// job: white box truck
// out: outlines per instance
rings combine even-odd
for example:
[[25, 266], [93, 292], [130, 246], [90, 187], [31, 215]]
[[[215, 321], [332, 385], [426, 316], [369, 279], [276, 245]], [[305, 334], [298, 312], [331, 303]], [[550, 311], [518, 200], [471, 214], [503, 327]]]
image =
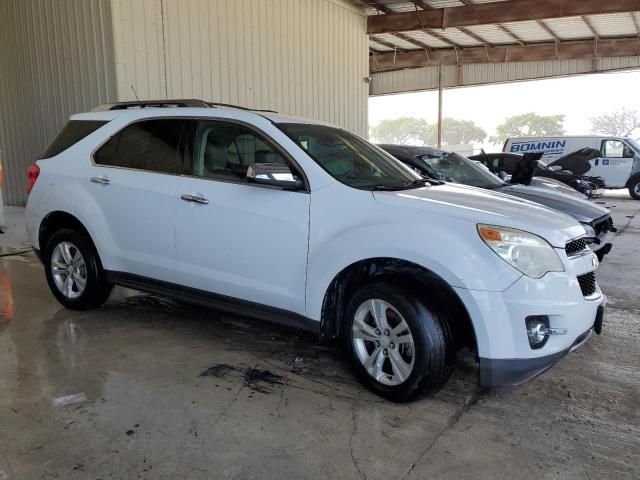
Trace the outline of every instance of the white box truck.
[[591, 169], [583, 174], [602, 177], [605, 182], [606, 188], [628, 188], [630, 195], [635, 199], [640, 200], [640, 144], [634, 139], [627, 137], [601, 136], [564, 136], [560, 137], [530, 137], [508, 138], [504, 145], [503, 152], [512, 153], [543, 152], [542, 161], [551, 167], [555, 160], [562, 156], [585, 147], [594, 148], [600, 150], [602, 156], [590, 161]]

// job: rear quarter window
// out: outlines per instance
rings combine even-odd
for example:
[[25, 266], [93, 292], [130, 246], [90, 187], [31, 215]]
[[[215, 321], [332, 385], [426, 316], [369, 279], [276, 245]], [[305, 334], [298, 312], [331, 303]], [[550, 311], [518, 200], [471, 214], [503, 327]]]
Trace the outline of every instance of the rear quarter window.
[[63, 129], [55, 139], [49, 146], [41, 157], [41, 159], [45, 159], [53, 157], [66, 150], [92, 133], [107, 123], [106, 121], [79, 120], [72, 120], [67, 123]]

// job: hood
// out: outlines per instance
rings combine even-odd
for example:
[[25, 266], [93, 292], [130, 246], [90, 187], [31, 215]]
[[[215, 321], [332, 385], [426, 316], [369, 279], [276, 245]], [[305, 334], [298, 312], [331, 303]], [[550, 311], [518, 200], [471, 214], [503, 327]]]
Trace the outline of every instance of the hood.
[[584, 229], [574, 220], [568, 216], [540, 205], [494, 191], [450, 183], [442, 185], [399, 191], [373, 191], [375, 200], [388, 205], [425, 211], [445, 217], [453, 217], [475, 223], [483, 223], [520, 229], [540, 236], [556, 247], [563, 249], [567, 240], [585, 234]]
[[550, 163], [548, 166], [561, 166], [563, 170], [568, 170], [577, 175], [585, 175], [591, 168], [589, 161], [601, 157], [602, 155], [600, 151], [596, 149], [587, 147], [570, 153]]
[[550, 190], [554, 192], [560, 193], [584, 200], [586, 200], [587, 196], [564, 183], [558, 180], [546, 177], [542, 177], [534, 176], [529, 186]]
[[543, 157], [543, 152], [533, 152], [531, 153], [525, 153], [522, 158], [517, 164], [509, 182], [515, 184], [530, 185], [539, 161]]
[[608, 214], [609, 210], [585, 199], [581, 198], [533, 185], [507, 185], [499, 188], [500, 193], [511, 195], [543, 205], [552, 209], [560, 211], [572, 217], [582, 223], [589, 223], [596, 219]]

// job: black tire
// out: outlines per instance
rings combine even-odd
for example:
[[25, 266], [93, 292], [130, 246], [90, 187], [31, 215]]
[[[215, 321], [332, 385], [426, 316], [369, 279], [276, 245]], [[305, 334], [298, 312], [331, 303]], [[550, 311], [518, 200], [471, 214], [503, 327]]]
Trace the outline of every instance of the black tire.
[[[388, 283], [377, 282], [362, 286], [352, 295], [346, 307], [342, 324], [342, 335], [354, 369], [361, 382], [373, 392], [389, 400], [397, 402], [407, 402], [435, 392], [444, 385], [452, 373], [455, 360], [455, 349], [450, 327], [437, 308], [427, 304], [418, 293], [410, 288], [397, 288]], [[391, 304], [404, 319], [408, 325], [413, 338], [415, 359], [410, 375], [399, 385], [385, 385], [369, 374], [358, 356], [353, 339], [353, 326], [356, 312], [360, 306], [369, 299], [379, 299]], [[374, 347], [373, 342], [367, 345]]]
[[[91, 241], [84, 235], [71, 229], [61, 229], [54, 233], [46, 243], [43, 253], [43, 260], [47, 282], [53, 294], [60, 303], [67, 308], [75, 310], [89, 310], [100, 306], [108, 299], [113, 287], [107, 281], [99, 258]], [[64, 295], [56, 285], [52, 272], [52, 258], [55, 248], [63, 242], [68, 242], [74, 245], [83, 257], [86, 270], [86, 285], [80, 295], [76, 298], [71, 299]]]
[[640, 175], [638, 175], [630, 179], [628, 186], [628, 190], [631, 197], [636, 200], [640, 200]]

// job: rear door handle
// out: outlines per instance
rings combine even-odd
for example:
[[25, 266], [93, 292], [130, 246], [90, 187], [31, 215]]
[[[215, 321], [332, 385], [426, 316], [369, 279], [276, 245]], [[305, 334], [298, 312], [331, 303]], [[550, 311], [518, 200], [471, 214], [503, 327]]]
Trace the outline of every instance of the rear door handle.
[[190, 202], [196, 203], [204, 205], [208, 205], [209, 204], [209, 200], [203, 197], [195, 195], [187, 194], [182, 194], [180, 198], [185, 201]]
[[96, 177], [95, 176], [90, 178], [90, 181], [93, 183], [99, 184], [108, 185], [112, 182], [111, 181], [108, 177], [104, 176]]

